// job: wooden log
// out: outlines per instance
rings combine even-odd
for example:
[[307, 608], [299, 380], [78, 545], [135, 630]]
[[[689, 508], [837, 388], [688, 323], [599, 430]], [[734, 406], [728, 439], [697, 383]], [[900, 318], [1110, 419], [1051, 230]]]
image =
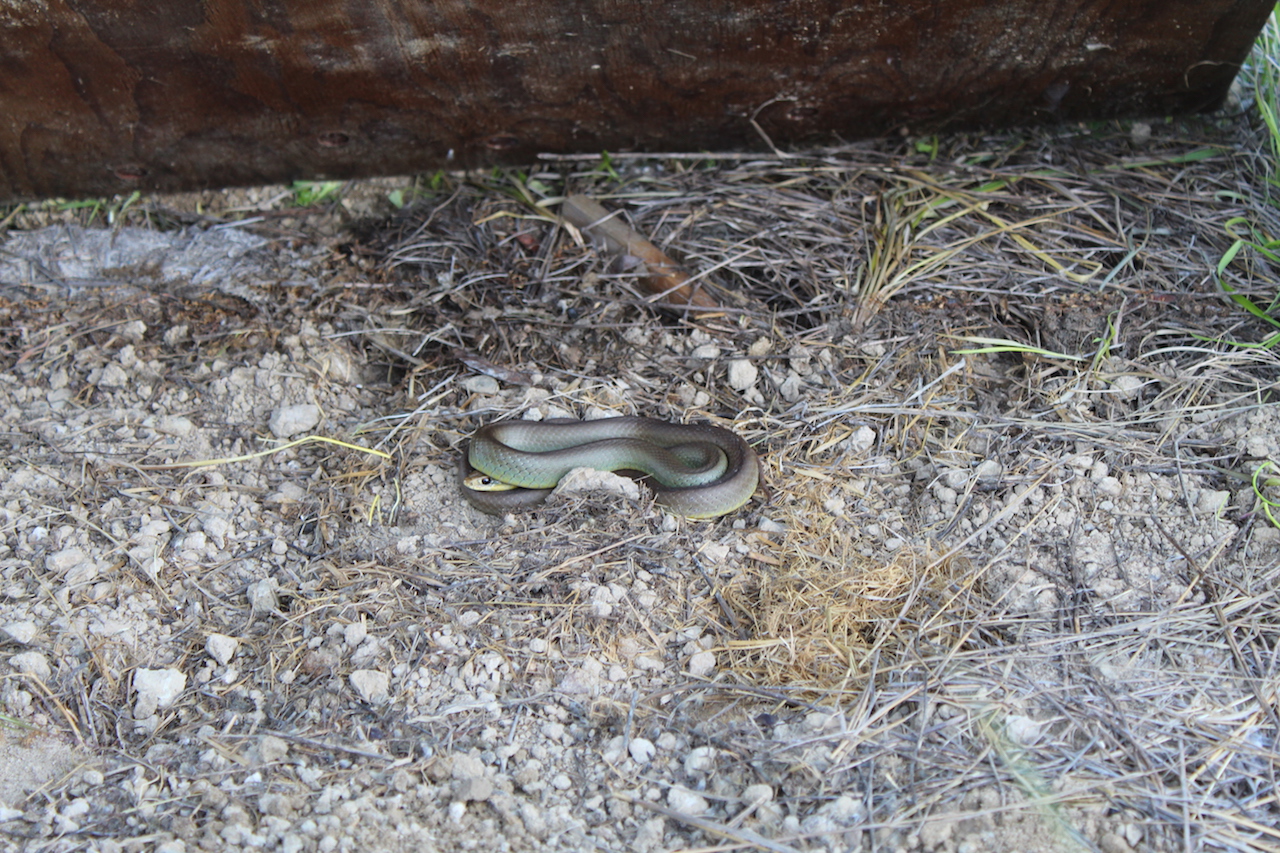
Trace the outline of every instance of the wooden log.
[[342, 178], [529, 160], [538, 152], [709, 150], [787, 144], [1049, 121], [1176, 114], [1209, 109], [1219, 104], [1272, 6], [1270, 0], [908, 0], [891, 4], [843, 0], [692, 0], [660, 4], [602, 0], [385, 0], [365, 3], [331, 0], [53, 0], [5, 4], [0, 31], [0, 199], [112, 194], [140, 188], [169, 190], [314, 178]]

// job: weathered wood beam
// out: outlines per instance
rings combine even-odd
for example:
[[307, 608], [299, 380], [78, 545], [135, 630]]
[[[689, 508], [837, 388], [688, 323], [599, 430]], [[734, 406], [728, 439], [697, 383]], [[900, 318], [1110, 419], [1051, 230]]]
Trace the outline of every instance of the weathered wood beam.
[[1049, 121], [1176, 114], [1210, 109], [1220, 102], [1271, 8], [1270, 0], [908, 0], [900, 2], [705, 0], [666, 3], [617, 0], [160, 0], [145, 4], [120, 0], [0, 1], [0, 199], [111, 194], [139, 188], [167, 190], [327, 177], [339, 178], [530, 160], [536, 152], [727, 149], [761, 145], [766, 134], [776, 145]]

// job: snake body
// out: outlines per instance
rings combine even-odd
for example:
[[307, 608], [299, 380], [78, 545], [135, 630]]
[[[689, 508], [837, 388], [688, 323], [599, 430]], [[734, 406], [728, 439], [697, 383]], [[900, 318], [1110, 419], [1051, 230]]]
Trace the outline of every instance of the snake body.
[[646, 477], [656, 494], [656, 501], [673, 512], [691, 518], [713, 518], [734, 511], [750, 500], [760, 482], [759, 458], [742, 438], [726, 430], [703, 424], [681, 425], [642, 417], [620, 417], [589, 421], [558, 419], [543, 421], [502, 421], [478, 429], [458, 465], [463, 496], [476, 508], [493, 515], [524, 509], [541, 504], [566, 472], [579, 466]]

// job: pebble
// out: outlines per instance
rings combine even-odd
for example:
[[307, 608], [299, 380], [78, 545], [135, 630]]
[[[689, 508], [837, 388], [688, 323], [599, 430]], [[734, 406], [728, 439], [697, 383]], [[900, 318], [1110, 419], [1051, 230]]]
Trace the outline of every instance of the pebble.
[[138, 669], [133, 673], [133, 687], [137, 694], [137, 704], [135, 708], [135, 719], [141, 719], [152, 716], [158, 708], [166, 708], [173, 704], [185, 688], [187, 678], [186, 674], [177, 669], [168, 668], [164, 669]]
[[674, 785], [668, 790], [667, 797], [668, 806], [680, 813], [694, 816], [703, 814], [709, 807], [708, 801], [701, 796], [678, 785]]
[[264, 735], [257, 744], [257, 751], [260, 762], [266, 764], [280, 762], [288, 756], [289, 745], [284, 739], [271, 735]]
[[461, 383], [463, 388], [472, 393], [491, 396], [500, 393], [500, 385], [498, 381], [492, 377], [484, 375], [466, 377]]
[[1, 630], [12, 640], [22, 645], [29, 645], [35, 638], [37, 634], [37, 629], [36, 624], [31, 620], [8, 623]]
[[733, 359], [728, 364], [728, 382], [730, 387], [738, 391], [746, 391], [754, 385], [757, 379], [759, 370], [747, 359]]
[[453, 801], [462, 803], [475, 801], [480, 802], [486, 801], [492, 796], [494, 789], [493, 782], [484, 776], [471, 778], [459, 779], [454, 780], [452, 790]]
[[688, 672], [695, 677], [703, 678], [707, 677], [713, 673], [716, 667], [716, 657], [714, 653], [710, 651], [705, 651], [694, 654], [690, 658], [688, 664]]
[[645, 738], [635, 738], [631, 740], [628, 748], [631, 758], [639, 764], [646, 764], [650, 762], [656, 753], [656, 747], [653, 742]]
[[1029, 717], [1018, 715], [1010, 715], [1005, 722], [1005, 733], [1013, 743], [1023, 746], [1032, 746], [1041, 738], [1041, 724]]
[[349, 678], [350, 683], [360, 697], [366, 702], [372, 705], [379, 705], [385, 703], [389, 699], [390, 674], [375, 670], [359, 669], [352, 672]]
[[123, 388], [129, 383], [129, 376], [123, 367], [113, 362], [105, 365], [98, 376], [96, 384], [100, 387], [107, 388]]
[[284, 438], [310, 431], [320, 424], [322, 417], [322, 411], [318, 406], [311, 404], [298, 404], [278, 408], [272, 414], [269, 420], [268, 427], [274, 435], [280, 438]]
[[36, 677], [42, 681], [48, 681], [52, 675], [51, 665], [45, 655], [33, 651], [16, 654], [9, 658], [9, 665], [19, 672]]
[[162, 434], [177, 437], [183, 437], [189, 434], [196, 428], [190, 419], [180, 416], [165, 416], [156, 423], [155, 430]]
[[88, 557], [82, 549], [75, 547], [68, 547], [48, 555], [45, 560], [45, 568], [51, 572], [61, 574], [82, 563], [88, 561]]
[[685, 771], [688, 775], [693, 776], [708, 774], [714, 770], [718, 751], [715, 747], [699, 747], [690, 751], [684, 760], [683, 765]]
[[278, 584], [272, 577], [249, 584], [246, 590], [246, 595], [253, 613], [257, 614], [272, 613], [278, 606], [276, 591]]
[[996, 481], [1002, 476], [1003, 469], [999, 462], [991, 459], [987, 459], [978, 465], [975, 472], [976, 479], [980, 482], [989, 483]]
[[205, 648], [209, 655], [215, 659], [219, 664], [226, 665], [234, 655], [240, 642], [235, 638], [217, 633], [210, 633], [206, 640]]

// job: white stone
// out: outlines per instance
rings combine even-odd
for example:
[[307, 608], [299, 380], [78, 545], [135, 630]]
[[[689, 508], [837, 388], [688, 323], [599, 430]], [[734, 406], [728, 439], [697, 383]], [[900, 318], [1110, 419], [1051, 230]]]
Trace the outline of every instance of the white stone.
[[1113, 497], [1118, 496], [1122, 493], [1123, 489], [1121, 481], [1115, 477], [1107, 476], [1100, 479], [1097, 484], [1097, 489], [1099, 493]]
[[656, 752], [656, 747], [653, 742], [645, 738], [635, 738], [630, 741], [628, 748], [631, 758], [639, 764], [648, 764], [652, 759]]
[[322, 415], [321, 409], [317, 406], [310, 403], [279, 407], [271, 416], [268, 425], [273, 434], [278, 437], [283, 438], [312, 430], [321, 423]]
[[29, 645], [35, 638], [37, 634], [37, 625], [32, 621], [26, 620], [5, 624], [1, 630], [12, 640], [22, 645]]
[[108, 388], [123, 388], [128, 384], [129, 378], [128, 374], [125, 369], [118, 364], [113, 362], [105, 365], [102, 369], [96, 384], [101, 387]]
[[500, 386], [497, 380], [492, 377], [485, 375], [469, 376], [461, 381], [464, 389], [473, 393], [492, 396], [498, 394], [500, 390]]
[[353, 671], [349, 677], [349, 681], [360, 697], [366, 702], [372, 705], [384, 704], [389, 699], [390, 674], [375, 670], [361, 669]]
[[678, 785], [673, 785], [667, 792], [667, 803], [674, 810], [682, 814], [695, 816], [700, 815], [707, 811], [709, 805], [707, 800], [701, 796]]
[[1230, 492], [1223, 490], [1214, 490], [1206, 489], [1199, 492], [1197, 500], [1197, 509], [1204, 513], [1215, 514], [1224, 510], [1230, 499]]
[[1025, 716], [1013, 715], [1007, 718], [1005, 722], [1005, 732], [1011, 741], [1022, 746], [1032, 746], [1041, 738], [1041, 724]]
[[740, 391], [745, 391], [754, 385], [758, 376], [758, 369], [748, 359], [735, 359], [728, 362], [728, 382], [731, 388]]
[[226, 665], [234, 655], [240, 642], [235, 638], [217, 633], [210, 633], [206, 640], [205, 649], [219, 664]]
[[716, 657], [714, 653], [710, 651], [702, 651], [691, 656], [688, 663], [688, 670], [690, 674], [696, 677], [703, 678], [707, 677], [716, 669]]
[[187, 676], [179, 670], [169, 668], [165, 669], [138, 669], [133, 673], [133, 687], [137, 694], [137, 702], [134, 714], [135, 719], [142, 719], [152, 716], [157, 709], [169, 707], [180, 695], [185, 688]]
[[741, 801], [748, 804], [755, 803], [763, 803], [771, 801], [774, 796], [774, 792], [771, 786], [766, 784], [753, 784], [744, 789], [741, 796]]
[[178, 437], [182, 437], [191, 433], [195, 427], [191, 420], [182, 416], [165, 416], [158, 421], [155, 427], [156, 431], [162, 434]]
[[45, 560], [45, 567], [48, 571], [61, 574], [89, 559], [82, 549], [75, 547], [68, 547], [48, 555]]
[[875, 445], [877, 438], [875, 430], [868, 426], [864, 425], [857, 428], [851, 436], [846, 441], [846, 445], [850, 451], [856, 454], [862, 454], [871, 450]]
[[620, 495], [631, 500], [638, 500], [640, 496], [640, 487], [634, 480], [610, 472], [600, 471], [590, 468], [575, 468], [568, 472], [560, 481], [554, 493], [562, 495], [571, 495], [595, 492], [601, 492]]
[[683, 765], [685, 772], [691, 776], [708, 774], [714, 770], [718, 751], [715, 747], [699, 747], [690, 751], [684, 760]]
[[249, 584], [246, 590], [246, 595], [253, 613], [258, 614], [271, 613], [278, 607], [278, 600], [275, 592], [279, 585], [273, 578], [268, 578]]
[[1136, 375], [1127, 374], [1116, 377], [1112, 382], [1113, 387], [1123, 396], [1127, 398], [1133, 398], [1144, 384], [1144, 380]]
[[979, 482], [989, 483], [999, 479], [1003, 472], [1002, 466], [995, 460], [988, 459], [979, 464], [976, 470], [975, 475]]
[[721, 349], [717, 345], [710, 343], [706, 343], [694, 348], [690, 355], [695, 358], [710, 360], [717, 358], [721, 355]]
[[343, 628], [343, 636], [345, 644], [350, 648], [354, 648], [360, 645], [365, 639], [367, 635], [367, 625], [363, 620], [350, 623]]
[[9, 658], [9, 665], [19, 672], [36, 677], [42, 681], [47, 681], [52, 675], [51, 665], [45, 655], [32, 651], [16, 654]]

